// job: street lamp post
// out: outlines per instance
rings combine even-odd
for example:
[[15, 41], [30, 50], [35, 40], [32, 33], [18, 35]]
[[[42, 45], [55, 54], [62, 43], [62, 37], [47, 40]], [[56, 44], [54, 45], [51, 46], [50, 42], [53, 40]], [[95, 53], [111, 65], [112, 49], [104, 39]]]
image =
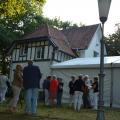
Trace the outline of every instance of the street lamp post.
[[104, 90], [103, 92], [104, 86], [104, 24], [107, 20], [108, 15], [110, 7], [111, 1], [112, 0], [98, 0], [99, 15], [100, 20], [102, 24], [102, 33], [101, 46], [100, 51], [101, 49], [100, 60], [100, 66], [99, 81], [99, 96], [98, 105], [97, 120], [105, 120], [104, 111], [104, 105], [103, 96]]

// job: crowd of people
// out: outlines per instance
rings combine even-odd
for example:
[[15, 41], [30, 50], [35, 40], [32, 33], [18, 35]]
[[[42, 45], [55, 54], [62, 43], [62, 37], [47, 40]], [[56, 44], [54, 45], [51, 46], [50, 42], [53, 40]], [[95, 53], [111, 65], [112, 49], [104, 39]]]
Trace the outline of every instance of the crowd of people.
[[[13, 94], [11, 100], [9, 101], [7, 111], [12, 112], [16, 112], [20, 94], [21, 90], [24, 89], [25, 97], [24, 96], [25, 104], [25, 114], [32, 115], [30, 114], [35, 115], [37, 112], [37, 105], [39, 93], [40, 84], [40, 80], [42, 76], [41, 72], [38, 66], [33, 65], [33, 61], [29, 59], [28, 64], [28, 65], [23, 68], [22, 67], [21, 65], [17, 64], [16, 67], [14, 74], [14, 77], [11, 84], [12, 92]], [[85, 108], [91, 108], [97, 109], [98, 105], [97, 106], [98, 102], [98, 77], [94, 77], [94, 79], [92, 80], [90, 80], [88, 75], [83, 76], [81, 73], [76, 80], [76, 78], [75, 76], [71, 76], [71, 79], [68, 85], [69, 89], [69, 103], [70, 107], [73, 107], [75, 111], [79, 111], [83, 103], [83, 106]], [[54, 75], [52, 76], [47, 76], [43, 83], [44, 99], [46, 107], [47, 106], [51, 106], [56, 105], [57, 107], [61, 107], [62, 103], [63, 88], [64, 84], [62, 78], [57, 77]], [[1, 104], [4, 100], [5, 102], [5, 96], [7, 89], [7, 85], [8, 87], [9, 80], [7, 76], [1, 74], [0, 77], [0, 100]]]
[[[22, 67], [22, 66], [18, 64], [17, 63], [16, 68], [14, 72], [14, 77], [11, 84], [12, 92], [12, 97], [8, 104], [8, 106], [7, 111], [10, 112], [16, 112], [17, 108], [17, 106], [20, 95], [21, 90], [24, 89], [25, 97], [24, 96], [25, 104], [25, 114], [31, 115], [35, 115], [37, 112], [37, 103], [39, 91], [39, 86], [40, 80], [42, 76], [42, 75], [38, 66], [33, 65], [33, 61], [31, 60], [29, 60], [28, 63], [28, 65], [23, 68]], [[3, 100], [5, 101], [5, 94], [7, 90], [7, 88], [6, 81], [10, 81], [8, 80], [6, 75], [0, 75], [0, 100], [2, 104]], [[6, 89], [4, 89], [4, 95], [3, 92], [3, 88], [2, 86], [4, 85]]]
[[69, 82], [69, 86], [70, 102], [70, 106], [74, 105], [73, 106], [74, 110], [79, 111], [80, 111], [80, 109], [83, 103], [83, 107], [86, 108], [92, 108], [96, 110], [98, 109], [98, 77], [94, 77], [93, 80], [90, 80], [88, 75], [83, 76], [81, 73], [76, 80], [75, 76], [71, 76], [71, 81]]
[[59, 108], [62, 104], [62, 99], [63, 89], [63, 85], [64, 85], [62, 81], [62, 78], [58, 78], [55, 76], [49, 76], [44, 80], [43, 85], [43, 86], [45, 101], [45, 105], [48, 106], [52, 106], [56, 104]]

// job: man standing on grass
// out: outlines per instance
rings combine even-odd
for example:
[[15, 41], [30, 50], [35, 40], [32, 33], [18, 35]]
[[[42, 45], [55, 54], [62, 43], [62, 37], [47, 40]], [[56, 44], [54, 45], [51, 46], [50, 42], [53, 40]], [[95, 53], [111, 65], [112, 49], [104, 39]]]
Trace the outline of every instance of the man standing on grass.
[[50, 97], [49, 93], [50, 85], [51, 76], [47, 76], [47, 78], [43, 81], [43, 85], [44, 95], [45, 99], [44, 97], [45, 103], [45, 104], [47, 107], [50, 103], [49, 102], [49, 95]]
[[23, 86], [25, 90], [25, 100], [26, 106], [25, 110], [26, 114], [30, 114], [35, 115], [36, 113], [37, 103], [39, 88], [40, 80], [42, 75], [41, 74], [39, 67], [34, 65], [33, 64], [32, 60], [29, 60], [28, 62], [28, 66], [24, 67], [23, 72]]
[[98, 87], [99, 86], [98, 81], [98, 77], [94, 77], [94, 82], [92, 88], [93, 86], [94, 94], [94, 102], [93, 109], [96, 110], [98, 109], [98, 96], [99, 92]]
[[69, 105], [71, 108], [74, 102], [74, 86], [75, 80], [75, 76], [71, 76], [71, 81], [69, 83], [69, 91], [70, 99], [70, 103]]
[[62, 81], [62, 78], [58, 78], [58, 84], [57, 97], [57, 106], [60, 107], [61, 107], [62, 103], [63, 88], [64, 84]]
[[74, 110], [79, 112], [81, 108], [82, 103], [82, 99], [84, 87], [83, 75], [81, 73], [78, 78], [75, 82], [74, 85], [74, 89], [75, 93], [73, 94], [75, 94], [74, 103]]

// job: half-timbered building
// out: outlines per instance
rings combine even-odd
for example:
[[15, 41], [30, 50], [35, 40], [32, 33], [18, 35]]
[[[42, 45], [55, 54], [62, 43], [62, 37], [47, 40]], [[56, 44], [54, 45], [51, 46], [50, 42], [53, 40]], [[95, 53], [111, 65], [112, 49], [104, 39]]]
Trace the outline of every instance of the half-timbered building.
[[40, 68], [43, 75], [43, 78], [47, 75], [51, 74], [50, 66], [55, 63], [60, 62], [61, 62], [72, 59], [78, 57], [95, 57], [100, 56], [100, 40], [102, 36], [101, 28], [100, 24], [95, 24], [97, 25], [85, 26], [76, 28], [72, 28], [63, 30], [59, 30], [53, 27], [51, 27], [47, 25], [43, 25], [41, 26], [33, 32], [27, 35], [26, 35], [21, 39], [17, 40], [13, 42], [11, 47], [9, 51], [12, 57], [11, 66], [11, 76], [13, 76], [13, 71], [15, 68], [16, 64], [22, 64], [23, 68], [26, 65], [28, 60], [32, 59], [34, 62], [34, 64], [38, 65]]

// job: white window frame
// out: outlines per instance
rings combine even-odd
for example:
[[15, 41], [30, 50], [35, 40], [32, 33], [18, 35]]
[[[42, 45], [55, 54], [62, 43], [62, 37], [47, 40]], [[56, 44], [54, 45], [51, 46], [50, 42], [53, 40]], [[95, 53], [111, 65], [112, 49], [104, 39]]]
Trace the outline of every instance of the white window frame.
[[24, 56], [27, 55], [28, 49], [28, 45], [27, 44], [23, 44], [22, 46], [21, 44], [20, 51], [20, 56]]
[[39, 46], [41, 47], [37, 47], [36, 50], [36, 59], [44, 59], [45, 47], [43, 46]]

